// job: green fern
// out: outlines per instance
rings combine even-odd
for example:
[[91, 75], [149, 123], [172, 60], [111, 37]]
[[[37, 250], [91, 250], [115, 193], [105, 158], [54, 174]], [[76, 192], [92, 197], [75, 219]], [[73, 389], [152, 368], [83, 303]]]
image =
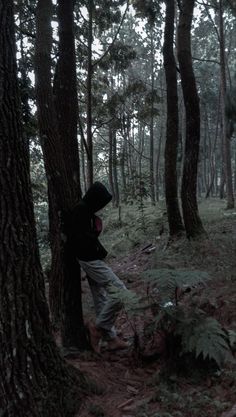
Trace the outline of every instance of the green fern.
[[213, 359], [217, 363], [219, 367], [223, 364], [226, 358], [229, 357], [230, 353], [229, 345], [227, 341], [227, 334], [222, 328], [218, 321], [210, 317], [203, 317], [199, 315], [199, 319], [196, 323], [196, 316], [194, 320], [189, 319], [189, 323], [183, 322], [178, 323], [175, 330], [175, 333], [181, 335], [182, 349], [182, 353], [191, 352], [195, 354], [196, 358], [202, 355], [203, 359]]
[[204, 360], [211, 359], [215, 361], [219, 367], [223, 364], [225, 360], [233, 359], [231, 352], [236, 342], [236, 332], [231, 330], [227, 331], [223, 329], [218, 321], [211, 317], [207, 317], [205, 312], [199, 309], [193, 308], [185, 304], [179, 305], [173, 302], [176, 297], [176, 289], [194, 288], [200, 285], [204, 287], [209, 279], [208, 273], [204, 271], [197, 271], [160, 269], [146, 270], [143, 274], [145, 279], [152, 291], [150, 291], [152, 298], [156, 304], [156, 313], [153, 322], [153, 329], [163, 328], [167, 333], [170, 332], [180, 337], [182, 348], [181, 354], [189, 352], [195, 354], [197, 359], [201, 354]]
[[230, 330], [227, 331], [227, 332], [229, 344], [232, 350], [234, 351], [236, 348], [236, 331]]
[[138, 313], [143, 310], [152, 308], [155, 313], [153, 319], [148, 328], [148, 332], [154, 332], [161, 328], [167, 334], [174, 334], [180, 338], [182, 349], [181, 354], [192, 353], [198, 358], [201, 354], [204, 359], [214, 360], [220, 368], [226, 359], [232, 359], [231, 348], [236, 344], [236, 333], [231, 330], [227, 331], [223, 329], [218, 321], [211, 317], [207, 317], [204, 311], [184, 304], [178, 305], [174, 303], [167, 303], [175, 298], [176, 288], [184, 289], [187, 287], [194, 288], [200, 285], [205, 285], [209, 277], [207, 272], [195, 270], [193, 271], [181, 270], [155, 269], [146, 271], [143, 275], [152, 291], [152, 299], [150, 305], [150, 298], [146, 297], [140, 297], [135, 293], [126, 289], [119, 289], [113, 286], [109, 287], [109, 292], [112, 297], [122, 303], [127, 313], [131, 315]]
[[191, 271], [187, 270], [156, 269], [148, 270], [143, 273], [143, 276], [148, 284], [156, 289], [158, 296], [165, 302], [174, 300], [176, 291], [177, 288], [181, 289], [192, 288], [196, 287], [200, 285], [206, 285], [206, 281], [209, 280], [209, 274], [204, 271], [195, 270]]

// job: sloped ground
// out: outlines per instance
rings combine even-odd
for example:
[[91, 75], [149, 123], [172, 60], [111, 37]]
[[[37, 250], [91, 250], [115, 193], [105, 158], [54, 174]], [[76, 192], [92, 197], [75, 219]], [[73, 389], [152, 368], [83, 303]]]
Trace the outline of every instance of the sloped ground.
[[[100, 356], [90, 353], [85, 354], [79, 358], [69, 361], [86, 373], [89, 378], [97, 384], [98, 390], [97, 394], [90, 394], [85, 400], [77, 417], [103, 416], [108, 417], [236, 417], [236, 368], [234, 364], [228, 364], [223, 370], [204, 372], [196, 368], [189, 369], [185, 374], [170, 368], [165, 372], [164, 356], [158, 356], [152, 361], [142, 361], [135, 346], [134, 329], [139, 332], [145, 322], [145, 313], [136, 320], [128, 319], [124, 312], [120, 315], [117, 325], [123, 336], [129, 340], [131, 345], [127, 351], [114, 353], [108, 352], [105, 348]], [[225, 328], [236, 329], [236, 216], [234, 212], [226, 212], [216, 209], [211, 217], [211, 206], [208, 212], [204, 211], [205, 223], [209, 238], [199, 242], [188, 242], [185, 238], [167, 247], [167, 236], [164, 232], [159, 239], [144, 242], [125, 256], [111, 260], [112, 267], [126, 283], [128, 287], [139, 293], [145, 291], [145, 283], [140, 278], [141, 271], [151, 268], [197, 269], [210, 273], [211, 280], [208, 287], [196, 295], [197, 303], [210, 315], [218, 319]], [[84, 297], [87, 302], [87, 314], [93, 314], [91, 308], [91, 301], [86, 282], [84, 282]], [[192, 297], [191, 293], [186, 297]]]

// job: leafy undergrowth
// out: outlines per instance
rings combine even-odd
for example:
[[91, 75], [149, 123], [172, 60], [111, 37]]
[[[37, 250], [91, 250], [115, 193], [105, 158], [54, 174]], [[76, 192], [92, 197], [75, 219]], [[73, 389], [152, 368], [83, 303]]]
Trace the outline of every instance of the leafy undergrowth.
[[[93, 391], [85, 400], [77, 417], [103, 416], [109, 417], [231, 417], [235, 415], [233, 411], [236, 401], [236, 367], [233, 360], [225, 363], [220, 369], [214, 361], [204, 361], [200, 356], [197, 361], [190, 355], [178, 356], [178, 346], [172, 338], [163, 344], [162, 332], [152, 333], [150, 337], [145, 336], [145, 331], [151, 319], [150, 311], [143, 309], [130, 316], [125, 310], [120, 314], [117, 325], [123, 337], [130, 341], [130, 348], [126, 351], [114, 353], [107, 351], [105, 346], [100, 356], [90, 353], [84, 353], [78, 358], [68, 360], [75, 366], [82, 370], [97, 386], [97, 393]], [[165, 221], [161, 209], [159, 220], [155, 220], [157, 228], [148, 224], [149, 232], [145, 234], [142, 229], [140, 234], [135, 228], [135, 222], [130, 213], [129, 221], [132, 226], [129, 233], [127, 223], [115, 228], [112, 253], [109, 262], [114, 270], [125, 282], [128, 288], [143, 296], [147, 294], [148, 284], [145, 280], [143, 272], [147, 270], [196, 271], [200, 270], [210, 277], [207, 286], [198, 286], [180, 297], [180, 304], [185, 307], [194, 304], [209, 317], [218, 320], [224, 331], [230, 329], [236, 331], [236, 310], [235, 306], [236, 292], [236, 216], [234, 211], [224, 211], [224, 203], [216, 201], [200, 203], [200, 211], [209, 239], [193, 242], [182, 239], [169, 245]], [[94, 315], [87, 282], [83, 281], [83, 285], [86, 315]], [[104, 239], [108, 244], [112, 236], [112, 226], [118, 213], [113, 212], [110, 216]], [[135, 237], [135, 244], [124, 247], [126, 233]]]

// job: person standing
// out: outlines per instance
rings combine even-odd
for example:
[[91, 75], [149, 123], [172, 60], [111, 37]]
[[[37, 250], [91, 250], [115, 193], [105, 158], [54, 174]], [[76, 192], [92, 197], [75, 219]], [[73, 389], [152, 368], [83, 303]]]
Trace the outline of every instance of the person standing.
[[117, 331], [115, 327], [115, 322], [119, 312], [122, 307], [122, 303], [119, 298], [113, 296], [115, 288], [125, 290], [126, 286], [105, 262], [104, 260], [108, 253], [99, 240], [99, 235], [102, 229], [102, 220], [95, 214], [102, 209], [112, 200], [112, 196], [107, 189], [102, 183], [97, 181], [93, 183], [79, 203], [73, 210], [70, 216], [69, 223], [69, 232], [68, 237], [70, 246], [74, 252], [79, 263], [87, 276], [95, 307], [96, 319], [95, 323], [91, 322], [88, 324], [90, 335], [91, 344], [94, 350], [98, 353], [100, 352], [100, 339], [106, 340], [110, 350], [123, 349], [127, 348], [129, 345], [117, 335]]

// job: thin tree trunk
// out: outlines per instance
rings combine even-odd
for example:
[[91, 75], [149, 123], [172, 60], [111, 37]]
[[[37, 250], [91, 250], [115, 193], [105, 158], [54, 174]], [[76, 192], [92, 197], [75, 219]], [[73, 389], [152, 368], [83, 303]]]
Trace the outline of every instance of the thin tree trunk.
[[122, 146], [120, 162], [121, 172], [122, 190], [123, 192], [122, 198], [122, 201], [125, 202], [127, 201], [127, 186], [125, 166], [126, 158], [126, 146], [125, 139], [123, 136], [123, 141]]
[[[163, 106], [161, 106], [160, 122], [160, 126], [159, 131], [159, 133], [160, 131], [157, 151], [155, 164], [156, 164], [155, 174], [156, 180], [155, 179], [156, 189], [156, 200], [159, 201], [160, 197], [160, 166], [161, 154], [163, 138], [164, 122], [164, 117]], [[161, 82], [160, 86], [161, 92], [161, 100], [164, 100], [163, 83], [162, 77], [162, 73], [161, 72], [160, 78]]]
[[115, 193], [114, 189], [113, 172], [113, 139], [112, 128], [110, 124], [109, 125], [109, 149], [108, 162], [109, 182], [110, 188], [113, 198], [112, 202], [114, 206], [114, 201]]
[[125, 202], [127, 201], [128, 193], [128, 183], [129, 173], [128, 158], [128, 154], [127, 150], [128, 146], [128, 134], [130, 127], [130, 120], [129, 115], [125, 115], [123, 118], [122, 130], [123, 136], [123, 141], [121, 157], [121, 175], [124, 195], [123, 200]]
[[119, 189], [118, 179], [117, 164], [117, 143], [116, 132], [114, 129], [112, 132], [113, 139], [112, 144], [113, 144], [112, 149], [113, 156], [112, 158], [113, 180], [114, 184], [115, 200], [115, 206], [118, 207], [119, 207], [120, 202]]
[[[220, 180], [219, 193], [220, 199], [224, 199], [225, 197], [225, 183], [226, 185], [225, 171], [224, 162], [223, 164], [222, 156], [224, 153], [224, 148], [223, 139], [221, 142], [221, 152], [220, 157], [221, 155], [220, 175]], [[222, 116], [221, 118], [221, 128], [220, 130], [221, 134], [221, 138], [223, 138], [222, 127]]]
[[181, 217], [178, 200], [177, 173], [176, 165], [177, 161], [178, 131], [178, 106], [177, 83], [176, 65], [173, 51], [174, 31], [175, 5], [175, 0], [168, 0], [166, 3], [166, 10], [165, 33], [163, 51], [167, 90], [167, 122], [166, 133], [165, 156], [165, 191], [168, 219], [170, 236], [175, 236], [181, 234], [184, 229]]
[[150, 131], [150, 151], [149, 156], [150, 160], [149, 164], [150, 186], [150, 191], [151, 201], [154, 206], [155, 204], [155, 187], [154, 166], [154, 51], [153, 32], [153, 28], [151, 28], [151, 92], [152, 96], [151, 101], [151, 110]]
[[236, 150], [234, 153], [234, 168], [235, 166], [234, 171], [234, 192], [236, 192]]
[[205, 107], [204, 112], [204, 117], [203, 136], [203, 176], [202, 174], [204, 181], [204, 186], [203, 188], [205, 192], [207, 190], [209, 185], [207, 169], [208, 150], [207, 137], [207, 120], [206, 122], [207, 116], [207, 111]]
[[81, 152], [81, 170], [82, 176], [84, 187], [84, 192], [86, 191], [88, 187], [87, 186], [86, 168], [85, 165], [85, 152], [83, 139], [81, 138], [80, 146]]
[[230, 138], [227, 134], [226, 117], [225, 111], [226, 103], [226, 68], [225, 45], [224, 30], [223, 13], [223, 9], [222, 0], [219, 0], [219, 27], [220, 45], [221, 79], [221, 104], [222, 126], [223, 154], [223, 167], [225, 174], [226, 186], [227, 208], [228, 209], [234, 208], [234, 201], [233, 188], [232, 177], [231, 154], [231, 149]]
[[183, 173], [181, 195], [184, 221], [187, 237], [192, 238], [196, 237], [205, 233], [198, 211], [197, 196], [197, 173], [199, 153], [200, 133], [200, 114], [199, 101], [193, 69], [192, 63], [191, 46], [191, 28], [194, 6], [194, 0], [183, 0], [181, 3], [181, 8], [177, 33], [178, 55], [179, 66], [186, 113], [186, 132], [185, 149]]
[[215, 133], [213, 146], [211, 147], [210, 164], [210, 176], [211, 178], [209, 186], [206, 192], [205, 198], [207, 198], [209, 197], [214, 185], [216, 174], [216, 163], [214, 159], [215, 157], [216, 146], [218, 137], [219, 126], [220, 112], [220, 93], [218, 102], [217, 111], [216, 128]]
[[138, 176], [141, 180], [142, 178], [142, 163], [144, 147], [144, 143], [145, 133], [144, 127], [140, 122], [138, 128], [139, 146], [138, 164]]

